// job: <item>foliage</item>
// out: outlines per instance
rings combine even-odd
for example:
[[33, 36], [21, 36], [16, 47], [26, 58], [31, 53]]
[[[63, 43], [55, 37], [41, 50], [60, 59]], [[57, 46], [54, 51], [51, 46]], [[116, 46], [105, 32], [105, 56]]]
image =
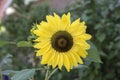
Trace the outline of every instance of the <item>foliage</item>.
[[[91, 49], [87, 52], [89, 52], [88, 58], [83, 61], [85, 61], [85, 65], [79, 65], [78, 69], [76, 67], [69, 73], [64, 70], [60, 71], [58, 71], [52, 76], [51, 80], [65, 80], [63, 79], [70, 80], [119, 80], [120, 68], [119, 70], [120, 65], [120, 61], [119, 63], [120, 57], [119, 58], [120, 54], [119, 55], [120, 49], [120, 15], [119, 17], [120, 11], [120, 4], [118, 4], [117, 0], [81, 0], [80, 2], [76, 2], [76, 3], [72, 5], [67, 7], [63, 12], [63, 13], [66, 12], [70, 11], [72, 15], [72, 21], [79, 17], [86, 22], [86, 24], [88, 27], [87, 32], [88, 32], [93, 35], [91, 42], [88, 42], [92, 45]], [[14, 73], [11, 75], [16, 74], [11, 78], [14, 80], [13, 78], [20, 73], [24, 72], [29, 75], [27, 77], [26, 75], [26, 79], [29, 77], [35, 76], [35, 80], [43, 80], [44, 78], [45, 70], [37, 71], [36, 71], [34, 75], [34, 70], [30, 71], [31, 68], [41, 67], [43, 65], [37, 64], [39, 63], [39, 59], [34, 56], [35, 54], [32, 48], [26, 48], [32, 45], [30, 44], [33, 44], [29, 41], [33, 38], [28, 37], [30, 34], [30, 30], [32, 27], [33, 23], [38, 23], [42, 20], [45, 20], [46, 15], [51, 13], [52, 12], [49, 8], [49, 6], [44, 4], [39, 6], [38, 6], [31, 4], [27, 6], [23, 4], [23, 0], [19, 1], [15, 0], [12, 6], [15, 8], [16, 12], [12, 15], [11, 15], [4, 20], [3, 19], [2, 24], [5, 28], [7, 30], [5, 35], [1, 34], [0, 35], [0, 61], [2, 62], [7, 54], [11, 54], [12, 56], [12, 65], [10, 62], [11, 67], [9, 66], [4, 68], [2, 67], [3, 70], [7, 70], [9, 69], [13, 70], [9, 72], [7, 73]], [[27, 70], [29, 70], [30, 73], [26, 73], [26, 71]], [[26, 70], [18, 71], [18, 70], [22, 70], [20, 69], [25, 69]], [[99, 55], [101, 56], [101, 60], [100, 61]], [[57, 13], [62, 14], [61, 11]], [[103, 63], [98, 63], [96, 62], [101, 62]], [[3, 41], [3, 40], [7, 40], [8, 41]], [[7, 45], [7, 44], [11, 44], [12, 45]], [[17, 70], [17, 71], [18, 72], [14, 71], [15, 70]], [[17, 6], [13, 5], [16, 4]], [[22, 77], [23, 78], [25, 79], [25, 77]]]

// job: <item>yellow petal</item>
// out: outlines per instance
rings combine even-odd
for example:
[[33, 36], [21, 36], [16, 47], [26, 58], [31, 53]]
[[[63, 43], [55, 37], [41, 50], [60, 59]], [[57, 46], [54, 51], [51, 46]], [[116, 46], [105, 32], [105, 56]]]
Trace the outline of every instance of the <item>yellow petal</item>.
[[38, 42], [45, 41], [50, 41], [52, 39], [48, 38], [43, 38], [39, 37], [36, 39], [32, 41]]
[[54, 27], [57, 26], [55, 20], [55, 18], [53, 16], [49, 15], [50, 16], [46, 16], [47, 21], [49, 25], [54, 26]]
[[70, 66], [70, 62], [68, 56], [64, 53], [63, 52], [63, 57], [64, 65], [69, 73], [70, 70], [72, 68]]
[[50, 42], [48, 41], [45, 41], [37, 43], [34, 45], [34, 48], [40, 49], [41, 48], [46, 47], [50, 45]]
[[41, 64], [47, 64], [51, 56], [51, 52], [50, 52], [46, 53], [46, 54], [42, 56]]
[[[73, 25], [70, 25], [68, 32], [70, 32], [72, 35], [77, 36], [82, 34], [86, 32], [86, 29], [85, 22], [80, 22], [79, 24], [78, 20], [76, 21], [75, 21]], [[76, 23], [75, 24], [75, 22], [76, 22]]]
[[71, 70], [74, 64], [69, 53], [67, 54], [65, 55], [67, 55], [70, 62], [70, 68]]
[[34, 30], [33, 33], [38, 36], [45, 38], [50, 38], [52, 36], [49, 36], [49, 33], [46, 33], [45, 30]]
[[68, 12], [67, 17], [68, 21], [68, 25], [72, 24], [71, 23], [71, 17], [70, 19], [71, 15], [70, 12]]
[[87, 50], [90, 49], [90, 45], [84, 40], [80, 40], [79, 42], [77, 41], [74, 43], [76, 44], [83, 48]]
[[70, 55], [74, 65], [75, 66], [77, 67], [78, 66], [77, 61], [75, 57], [71, 52]]
[[80, 22], [80, 18], [77, 19], [73, 22], [72, 22], [71, 26], [75, 26], [79, 24]]
[[54, 60], [55, 52], [56, 51], [52, 51], [51, 53], [51, 57], [49, 61], [48, 60], [48, 65], [52, 65], [52, 61]]
[[62, 24], [61, 26], [61, 20], [59, 16], [55, 13], [54, 12], [55, 21], [57, 24], [56, 23], [57, 27], [55, 27], [59, 30], [61, 30], [60, 26], [61, 28]]
[[59, 54], [59, 58], [58, 67], [61, 71], [62, 68], [63, 62], [63, 55], [61, 54]]
[[45, 30], [51, 26], [47, 23], [48, 22], [43, 21], [39, 24], [41, 25], [38, 25], [38, 30]]
[[81, 50], [77, 53], [81, 56], [79, 57], [85, 58], [87, 58], [85, 57], [89, 54], [84, 50]]
[[60, 59], [58, 58], [60, 58], [60, 54], [58, 54], [58, 57], [56, 63], [57, 61], [57, 66], [58, 64]]
[[37, 51], [36, 56], [39, 56], [44, 55], [44, 54], [49, 52], [51, 48], [50, 44], [48, 47], [41, 48], [41, 49]]
[[61, 22], [62, 20], [61, 25], [61, 29], [64, 30], [68, 28], [66, 27], [69, 27], [71, 22], [70, 18], [70, 14], [69, 12], [66, 16], [65, 13], [62, 17]]
[[32, 32], [38, 36], [40, 36], [40, 31], [39, 30], [35, 30]]
[[44, 32], [49, 33], [47, 34], [52, 35], [55, 30], [55, 27], [46, 22], [42, 21], [39, 28], [37, 29], [43, 31], [44, 29]]
[[75, 57], [78, 63], [79, 62], [81, 64], [83, 64], [83, 61], [82, 60], [77, 53], [72, 52], [72, 53]]
[[81, 35], [77, 37], [76, 36], [77, 40], [84, 39], [82, 40], [87, 40], [91, 39], [92, 36], [88, 34], [81, 34]]
[[54, 16], [57, 21], [60, 21], [60, 17], [55, 13], [54, 12]]
[[55, 68], [57, 66], [59, 58], [59, 54], [57, 53], [56, 52], [54, 58], [52, 62], [52, 67]]
[[52, 30], [48, 23], [44, 22], [43, 21], [40, 25], [36, 25], [40, 27], [38, 29], [33, 31], [34, 35], [35, 33], [36, 35], [42, 37], [40, 36], [45, 37], [51, 37], [47, 35], [52, 35], [53, 31], [54, 33], [53, 28]]
[[45, 27], [49, 27], [49, 24], [47, 22], [43, 21], [36, 27], [40, 30], [40, 29], [44, 29]]

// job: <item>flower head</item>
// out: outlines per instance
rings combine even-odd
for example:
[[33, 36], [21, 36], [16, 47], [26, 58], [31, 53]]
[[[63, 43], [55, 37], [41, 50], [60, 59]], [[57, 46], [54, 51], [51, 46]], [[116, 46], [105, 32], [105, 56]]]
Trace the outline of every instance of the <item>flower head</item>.
[[82, 58], [86, 58], [87, 54], [88, 54], [86, 50], [88, 50], [90, 47], [90, 45], [85, 41], [88, 40], [91, 38], [91, 35], [87, 34], [86, 31], [86, 27], [85, 22], [80, 22], [80, 19], [78, 19], [71, 23], [70, 17], [70, 13], [66, 14], [68, 15], [64, 14], [61, 18], [55, 13], [54, 12], [54, 16], [49, 15], [47, 16], [46, 17], [47, 21], [42, 21], [41, 23], [37, 25], [37, 29], [33, 30], [33, 32], [37, 37], [37, 39], [33, 40], [37, 43], [34, 46], [37, 50], [36, 56], [42, 56], [41, 64], [45, 64], [50, 65], [54, 68], [57, 67], [60, 69], [62, 69], [62, 66], [66, 66], [64, 67], [68, 70], [66, 71], [70, 71], [70, 68], [71, 70], [73, 66], [78, 66], [78, 64], [83, 64], [83, 62]]

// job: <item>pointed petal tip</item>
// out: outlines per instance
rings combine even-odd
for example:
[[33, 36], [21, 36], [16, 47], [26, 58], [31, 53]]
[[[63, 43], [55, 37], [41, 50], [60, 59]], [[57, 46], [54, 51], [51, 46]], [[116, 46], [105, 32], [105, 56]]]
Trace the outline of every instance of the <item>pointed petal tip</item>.
[[80, 64], [84, 64], [84, 63], [81, 58], [79, 62]]
[[59, 66], [57, 67], [61, 70], [62, 70], [62, 66], [57, 65]]
[[70, 69], [67, 69], [68, 72], [70, 72]]
[[37, 57], [41, 56], [41, 54], [37, 53], [36, 54]]
[[55, 17], [56, 15], [58, 14], [54, 12], [55, 13], [53, 13]]
[[89, 33], [88, 36], [89, 34], [89, 39], [93, 38], [92, 37]]
[[70, 16], [71, 15], [69, 11], [67, 14], [67, 16]]
[[43, 64], [47, 64], [42, 61], [39, 63]]

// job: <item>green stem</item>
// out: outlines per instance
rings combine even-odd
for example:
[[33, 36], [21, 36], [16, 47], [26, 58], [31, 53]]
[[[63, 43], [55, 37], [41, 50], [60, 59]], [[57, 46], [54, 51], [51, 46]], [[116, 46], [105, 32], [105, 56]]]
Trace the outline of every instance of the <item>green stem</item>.
[[49, 74], [48, 79], [50, 79], [53, 74], [59, 69], [57, 68], [56, 68]]
[[48, 75], [49, 77], [49, 69], [47, 69], [46, 76], [45, 75], [45, 80], [49, 80]]
[[0, 76], [1, 80], [2, 80], [2, 68], [0, 66]]
[[38, 71], [36, 70], [44, 70], [44, 69], [48, 70], [48, 68], [37, 68], [34, 70]]
[[49, 80], [54, 73], [59, 69], [57, 68], [55, 68], [50, 74], [49, 68], [48, 68], [46, 73], [45, 80]]

